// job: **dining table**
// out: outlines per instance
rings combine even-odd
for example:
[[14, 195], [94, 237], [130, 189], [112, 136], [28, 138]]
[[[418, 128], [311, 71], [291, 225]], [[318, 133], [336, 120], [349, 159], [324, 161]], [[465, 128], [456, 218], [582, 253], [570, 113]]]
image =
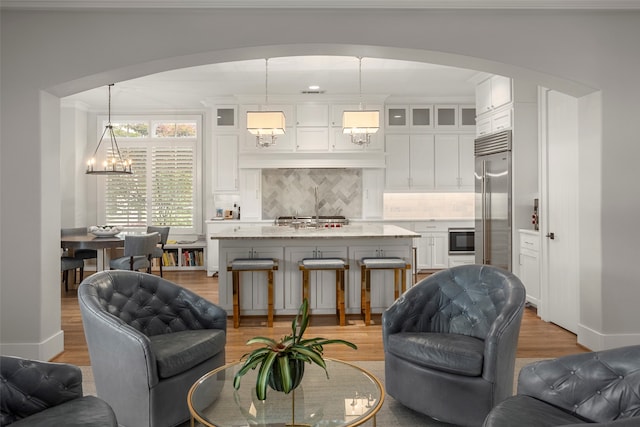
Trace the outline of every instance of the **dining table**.
[[61, 248], [76, 250], [79, 249], [94, 249], [98, 251], [96, 271], [101, 271], [109, 268], [109, 263], [111, 256], [111, 249], [115, 248], [124, 247], [124, 241], [125, 233], [121, 233], [111, 236], [98, 237], [91, 233], [72, 235], [61, 237]]

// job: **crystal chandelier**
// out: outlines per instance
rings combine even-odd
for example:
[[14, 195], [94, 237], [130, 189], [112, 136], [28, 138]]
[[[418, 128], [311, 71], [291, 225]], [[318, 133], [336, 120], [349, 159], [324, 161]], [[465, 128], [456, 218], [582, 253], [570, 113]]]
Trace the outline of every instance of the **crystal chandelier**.
[[[285, 134], [285, 114], [281, 111], [247, 111], [247, 131], [256, 136], [256, 146], [261, 147], [268, 147], [276, 144], [276, 136]], [[268, 57], [265, 61], [265, 105], [268, 105]]]
[[362, 57], [358, 57], [359, 61], [359, 93], [360, 99], [359, 106], [359, 110], [348, 110], [343, 112], [343, 133], [351, 135], [351, 142], [361, 146], [370, 144], [371, 140], [371, 135], [377, 132], [379, 128], [379, 110], [364, 110], [362, 100]]
[[[101, 175], [124, 174], [132, 174], [131, 164], [131, 160], [123, 158], [118, 146], [111, 121], [111, 88], [115, 84], [108, 84], [108, 91], [109, 95], [108, 102], [108, 122], [95, 150], [91, 159], [87, 163], [86, 174]], [[111, 146], [110, 150], [105, 153], [105, 159], [102, 163], [102, 168], [96, 166], [96, 155], [99, 153], [100, 147], [107, 133], [109, 136]]]

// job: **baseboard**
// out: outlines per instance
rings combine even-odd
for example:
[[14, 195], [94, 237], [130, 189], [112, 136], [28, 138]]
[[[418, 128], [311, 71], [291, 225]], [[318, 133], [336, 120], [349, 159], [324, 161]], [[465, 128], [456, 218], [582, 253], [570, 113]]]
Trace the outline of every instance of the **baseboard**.
[[577, 336], [579, 344], [593, 351], [599, 351], [608, 349], [633, 345], [637, 345], [640, 341], [640, 333], [604, 334], [579, 323]]
[[39, 343], [0, 343], [1, 353], [4, 355], [16, 356], [35, 360], [48, 361], [64, 351], [64, 331], [61, 330]]

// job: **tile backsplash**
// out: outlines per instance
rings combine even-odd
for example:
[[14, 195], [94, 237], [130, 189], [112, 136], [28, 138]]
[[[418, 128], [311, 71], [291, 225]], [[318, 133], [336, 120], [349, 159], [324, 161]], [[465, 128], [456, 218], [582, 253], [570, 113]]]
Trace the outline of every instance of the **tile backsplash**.
[[314, 188], [318, 188], [318, 195], [319, 215], [343, 215], [348, 218], [362, 218], [362, 169], [304, 169], [262, 169], [262, 219], [272, 219], [284, 215], [315, 215], [315, 201]]

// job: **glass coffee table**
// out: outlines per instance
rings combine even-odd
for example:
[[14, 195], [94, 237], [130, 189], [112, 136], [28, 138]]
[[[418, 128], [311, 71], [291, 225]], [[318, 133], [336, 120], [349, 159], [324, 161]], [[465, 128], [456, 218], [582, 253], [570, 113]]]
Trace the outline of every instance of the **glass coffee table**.
[[333, 359], [326, 359], [328, 379], [323, 369], [315, 365], [306, 364], [302, 383], [295, 390], [287, 394], [267, 388], [267, 398], [263, 402], [256, 398], [255, 385], [258, 369], [252, 370], [242, 377], [240, 389], [236, 391], [233, 386], [234, 375], [242, 366], [241, 362], [231, 363], [214, 370], [200, 378], [191, 388], [188, 395], [188, 404], [191, 415], [191, 427], [197, 421], [206, 426], [225, 427], [261, 426], [275, 427], [314, 426], [322, 427], [357, 426], [371, 419], [376, 426], [375, 416], [382, 406], [384, 399], [384, 388], [377, 378], [365, 370], [353, 364]]

